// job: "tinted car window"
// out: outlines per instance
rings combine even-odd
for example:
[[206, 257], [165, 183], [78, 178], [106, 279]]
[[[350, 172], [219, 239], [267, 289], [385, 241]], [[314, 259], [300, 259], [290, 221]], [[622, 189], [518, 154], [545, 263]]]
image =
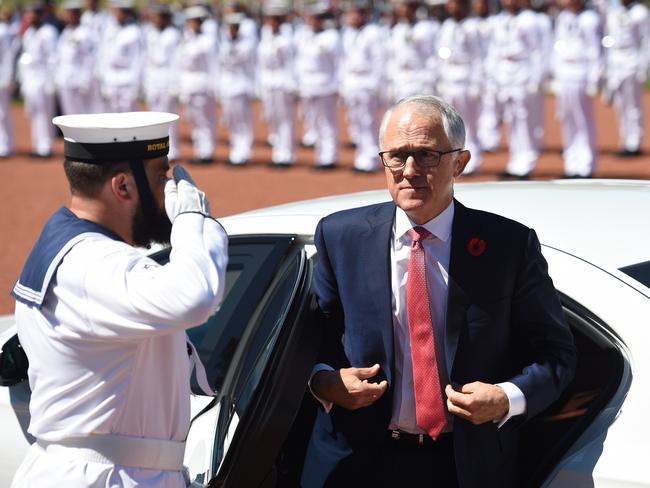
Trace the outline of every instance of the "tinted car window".
[[632, 265], [620, 268], [620, 271], [624, 272], [629, 276], [643, 284], [650, 289], [650, 261], [645, 262], [639, 263]]

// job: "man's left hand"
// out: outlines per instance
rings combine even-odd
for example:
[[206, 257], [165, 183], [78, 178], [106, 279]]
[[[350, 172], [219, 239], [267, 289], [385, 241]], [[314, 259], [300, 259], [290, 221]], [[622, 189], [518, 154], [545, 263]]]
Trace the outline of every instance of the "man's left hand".
[[495, 385], [478, 382], [474, 382], [463, 385], [459, 390], [454, 390], [450, 384], [446, 386], [445, 391], [447, 398], [447, 406], [450, 413], [467, 420], [476, 425], [482, 424], [486, 422], [501, 420], [506, 416], [509, 410], [509, 401], [507, 395], [501, 387]]

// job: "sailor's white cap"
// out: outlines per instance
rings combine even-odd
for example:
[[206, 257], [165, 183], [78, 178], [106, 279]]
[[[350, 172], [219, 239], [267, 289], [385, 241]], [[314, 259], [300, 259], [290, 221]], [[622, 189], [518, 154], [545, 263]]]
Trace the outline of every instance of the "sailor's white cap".
[[62, 2], [61, 7], [64, 10], [79, 10], [84, 8], [85, 4], [86, 3], [82, 0], [66, 0]]
[[112, 8], [123, 9], [131, 9], [135, 8], [135, 4], [134, 0], [110, 0], [110, 7]]
[[245, 14], [237, 12], [233, 12], [231, 13], [225, 14], [223, 18], [224, 23], [228, 25], [232, 25], [241, 24], [244, 19], [246, 18]]
[[329, 1], [323, 0], [317, 0], [304, 6], [304, 11], [306, 15], [314, 16], [318, 16], [326, 14], [331, 13], [331, 6]]
[[183, 14], [186, 20], [195, 19], [203, 19], [209, 17], [210, 13], [206, 7], [199, 5], [195, 5], [186, 8], [183, 12]]
[[268, 16], [287, 16], [291, 11], [291, 7], [286, 1], [270, 0], [263, 4], [262, 11], [263, 15]]
[[120, 113], [84, 114], [67, 115], [55, 117], [52, 122], [60, 128], [64, 137], [64, 154], [66, 158], [77, 161], [96, 162], [147, 159], [160, 157], [168, 154], [169, 144], [169, 129], [171, 124], [179, 119], [179, 115], [163, 112], [128, 112]]

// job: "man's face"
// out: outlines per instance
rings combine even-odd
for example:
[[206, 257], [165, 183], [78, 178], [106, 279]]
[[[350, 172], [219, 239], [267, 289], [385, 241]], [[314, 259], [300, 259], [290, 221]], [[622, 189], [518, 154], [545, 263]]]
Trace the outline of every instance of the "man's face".
[[78, 9], [66, 9], [63, 14], [63, 19], [66, 25], [73, 26], [78, 26], [80, 22], [81, 15], [81, 11]]
[[[388, 189], [397, 206], [403, 209], [414, 222], [422, 224], [436, 216], [452, 202], [454, 178], [461, 174], [470, 157], [469, 151], [460, 151], [441, 156], [439, 166], [427, 169], [421, 168], [412, 157], [408, 158], [404, 167], [400, 169], [385, 168]], [[406, 151], [433, 150], [442, 152], [458, 148], [452, 148], [445, 133], [439, 114], [435, 113], [430, 114], [418, 113], [418, 109], [411, 103], [396, 108], [390, 117], [385, 130], [382, 150], [401, 150]]]
[[132, 222], [134, 243], [138, 246], [143, 247], [148, 247], [151, 243], [169, 244], [171, 232], [171, 224], [165, 210], [164, 202], [165, 198], [164, 189], [169, 169], [169, 165], [167, 157], [157, 158], [158, 159], [146, 160], [144, 164], [145, 171], [154, 201], [154, 212], [151, 218], [147, 218], [144, 213], [141, 205], [138, 205]]

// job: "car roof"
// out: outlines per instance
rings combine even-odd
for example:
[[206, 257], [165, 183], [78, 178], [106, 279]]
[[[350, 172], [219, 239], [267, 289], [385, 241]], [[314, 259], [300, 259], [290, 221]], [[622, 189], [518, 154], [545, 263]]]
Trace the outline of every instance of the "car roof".
[[[650, 260], [650, 182], [639, 180], [558, 180], [534, 182], [485, 182], [459, 183], [455, 185], [455, 197], [466, 206], [485, 210], [509, 217], [535, 229], [543, 245], [552, 247], [574, 255], [607, 269], [615, 269]], [[243, 213], [222, 219], [229, 234], [271, 233], [292, 233], [312, 236], [317, 223], [323, 216], [337, 211], [391, 200], [386, 189], [313, 199], [275, 206]]]

